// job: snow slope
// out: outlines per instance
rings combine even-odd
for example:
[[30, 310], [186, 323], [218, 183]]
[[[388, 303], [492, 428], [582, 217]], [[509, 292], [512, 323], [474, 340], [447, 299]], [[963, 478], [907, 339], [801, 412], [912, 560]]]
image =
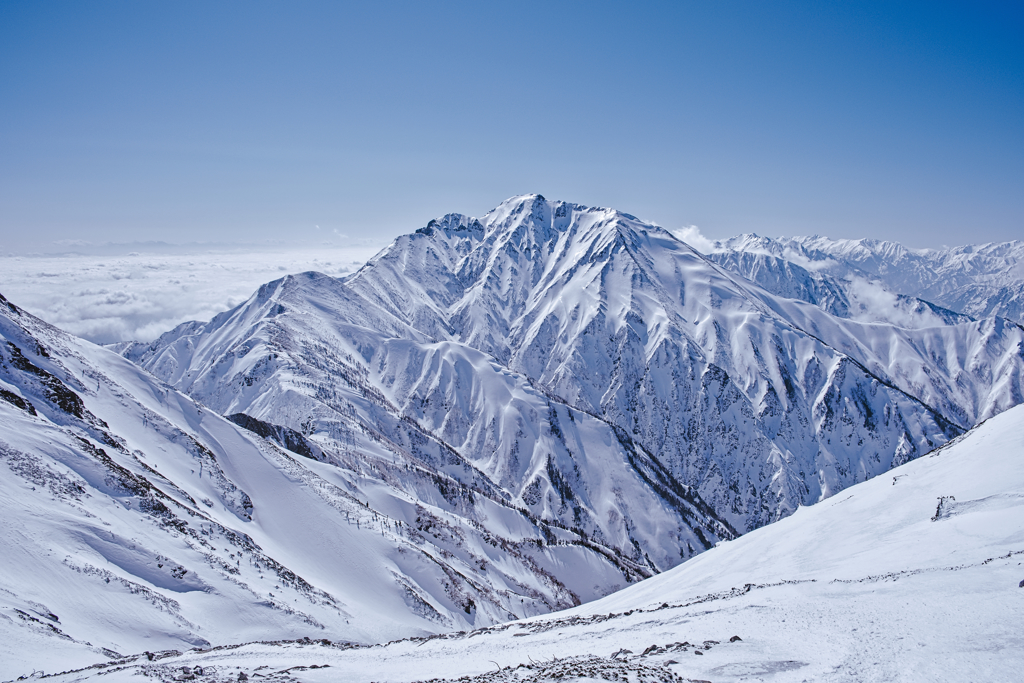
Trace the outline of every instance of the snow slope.
[[[544, 523], [506, 501], [507, 496], [453, 452], [416, 431], [403, 432], [406, 447], [375, 430], [350, 434], [349, 449], [326, 455], [300, 434], [273, 424], [221, 417], [110, 351], [61, 332], [0, 297], [0, 533], [0, 678], [80, 664], [126, 652], [153, 651], [276, 637], [283, 634], [371, 643], [397, 637], [491, 624], [574, 605], [652, 573], [575, 531]], [[679, 511], [730, 535], [718, 521], [703, 515], [680, 489]], [[609, 426], [576, 423], [623, 449]], [[663, 523], [655, 513], [637, 525]], [[615, 487], [614, 473], [600, 480]]]
[[480, 630], [403, 640], [372, 647], [352, 647], [324, 642], [255, 643], [172, 655], [152, 660], [143, 655], [54, 677], [58, 681], [233, 680], [329, 681], [416, 680], [510, 681], [585, 680], [680, 681], [1017, 681], [1024, 666], [1024, 416], [1024, 407], [1017, 407], [991, 419], [945, 447], [778, 522], [713, 549], [676, 568], [605, 598], [571, 610]]
[[[371, 305], [342, 281], [312, 272], [269, 283], [243, 305], [203, 325], [189, 324], [144, 348], [145, 366], [221, 414], [241, 413], [303, 433], [333, 462], [366, 460], [363, 443], [384, 443], [400, 464], [393, 477], [401, 481], [405, 461], [443, 474], [559, 528], [546, 531], [548, 540], [572, 542], [574, 551], [589, 556], [599, 546], [595, 561], [607, 555], [624, 560], [621, 569], [597, 574], [573, 584], [571, 600], [589, 600], [668, 567], [737, 532], [715, 515], [694, 489], [682, 484], [624, 430], [592, 414], [570, 407], [478, 350], [453, 341], [433, 341], [392, 314]], [[542, 567], [559, 577], [576, 563], [567, 559]], [[487, 525], [487, 511], [466, 512], [476, 522]], [[139, 347], [127, 351], [134, 359]]]

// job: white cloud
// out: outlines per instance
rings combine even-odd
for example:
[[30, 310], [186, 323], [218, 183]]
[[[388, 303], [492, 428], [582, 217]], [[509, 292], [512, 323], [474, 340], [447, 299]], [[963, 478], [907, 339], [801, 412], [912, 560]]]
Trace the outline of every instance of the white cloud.
[[702, 235], [696, 224], [675, 229], [669, 231], [678, 239], [684, 242], [703, 254], [711, 253], [714, 249], [714, 242]]
[[378, 250], [374, 247], [333, 247], [326, 248], [262, 251], [197, 251], [173, 254], [136, 252], [119, 256], [99, 255], [24, 256], [0, 257], [0, 290], [8, 299], [41, 318], [72, 333], [99, 343], [128, 340], [150, 341], [180, 323], [191, 320], [207, 320], [248, 298], [262, 284], [287, 274], [314, 270], [338, 277], [354, 271]]

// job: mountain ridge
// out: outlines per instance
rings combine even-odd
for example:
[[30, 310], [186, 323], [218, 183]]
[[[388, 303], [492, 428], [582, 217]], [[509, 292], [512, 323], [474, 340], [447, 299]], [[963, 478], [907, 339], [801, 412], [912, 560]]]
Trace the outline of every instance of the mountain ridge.
[[[1001, 316], [1019, 323], [1024, 322], [1024, 242], [1018, 241], [926, 249], [910, 249], [898, 243], [879, 240], [835, 240], [818, 236], [808, 237], [774, 238], [746, 234], [712, 242], [708, 254], [710, 258], [778, 293], [782, 283], [773, 283], [759, 272], [764, 258], [779, 259], [800, 271], [799, 280], [810, 280], [830, 291], [840, 307], [829, 311], [844, 318], [857, 312], [849, 310], [847, 298], [869, 306], [872, 299], [888, 294], [907, 298], [903, 306], [937, 305], [945, 310], [935, 313], [941, 317], [951, 311], [974, 318]], [[808, 299], [805, 295], [796, 295], [802, 299], [830, 305], [829, 296]], [[875, 308], [867, 314], [885, 317], [887, 312]]]
[[[1020, 401], [1019, 329], [969, 320], [945, 326], [942, 332], [873, 326], [819, 315], [818, 309], [783, 300], [723, 269], [662, 229], [608, 209], [594, 209], [529, 195], [510, 199], [480, 219], [451, 213], [392, 243], [353, 275], [335, 282], [308, 275], [273, 286], [297, 291], [309, 284], [308, 300], [320, 289], [337, 291], [338, 303], [316, 314], [359, 328], [338, 332], [365, 366], [374, 383], [395, 405], [463, 453], [479, 452], [505, 437], [467, 426], [472, 412], [496, 424], [498, 416], [456, 392], [448, 397], [462, 401], [460, 410], [426, 412], [439, 378], [387, 357], [396, 333], [412, 344], [457, 343], [489, 355], [494, 361], [576, 409], [605, 419], [638, 439], [682, 483], [696, 488], [742, 530], [761, 525], [877, 470], [847, 452], [838, 462], [829, 449], [833, 413], [866, 427], [876, 413], [903, 424], [901, 404], [912, 414], [932, 414], [930, 426], [915, 436], [905, 429], [891, 436], [866, 435], [897, 458], [911, 457], [935, 446], [978, 420]], [[761, 445], [751, 444], [750, 435], [736, 434], [740, 450], [768, 455], [782, 428], [790, 438], [818, 447], [837, 476], [822, 474], [817, 482], [791, 480], [781, 505], [766, 502], [764, 489], [753, 497], [726, 491], [751, 480], [735, 471], [732, 447], [715, 459], [713, 442], [690, 448], [702, 432], [730, 433], [720, 420], [721, 396], [702, 408], [693, 403], [714, 387], [746, 407], [732, 424], [752, 423]], [[204, 355], [211, 353], [213, 331], [180, 330], [129, 353], [158, 374], [172, 344], [200, 344]], [[865, 396], [897, 391], [875, 409], [857, 409], [855, 420], [847, 405], [825, 405], [842, 397], [843, 390], [827, 391], [821, 383], [844, 382], [851, 371]], [[990, 373], [968, 371], [979, 360], [1009, 370], [1012, 381], [996, 386]], [[686, 426], [679, 417], [702, 413], [720, 426]], [[936, 373], [933, 367], [939, 346], [957, 350]], [[299, 297], [277, 303], [283, 311], [312, 308]], [[773, 457], [783, 470], [793, 443], [785, 442]], [[185, 383], [203, 401], [211, 400], [210, 390]], [[802, 421], [794, 422], [791, 403], [804, 404]], [[665, 372], [677, 378], [670, 386], [654, 377]], [[202, 372], [203, 362], [189, 361], [193, 372]], [[775, 469], [758, 477], [779, 480]], [[811, 384], [793, 393], [801, 378]], [[377, 329], [386, 339], [364, 332]]]

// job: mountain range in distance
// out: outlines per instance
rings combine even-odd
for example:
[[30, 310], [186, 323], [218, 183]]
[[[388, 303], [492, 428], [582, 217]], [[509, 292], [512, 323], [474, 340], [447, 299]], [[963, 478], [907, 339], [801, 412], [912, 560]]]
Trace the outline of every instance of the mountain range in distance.
[[805, 300], [839, 317], [909, 326], [947, 324], [994, 316], [1024, 322], [1024, 245], [1021, 241], [940, 249], [909, 249], [897, 243], [873, 240], [833, 240], [821, 237], [772, 239], [751, 234], [714, 242], [706, 255], [712, 260], [740, 274], [775, 294]]
[[[30, 672], [50, 660], [64, 669], [133, 660], [127, 655], [215, 648], [241, 642], [306, 639], [361, 644], [486, 628], [555, 611], [666, 590], [662, 577], [681, 575], [776, 529], [795, 529], [794, 554], [815, 545], [798, 524], [804, 509], [899, 467], [962, 439], [981, 422], [1012, 423], [1024, 391], [1020, 243], [919, 252], [888, 243], [740, 236], [700, 254], [665, 230], [623, 213], [526, 196], [512, 198], [480, 219], [451, 213], [396, 241], [344, 279], [309, 272], [266, 283], [247, 301], [207, 322], [185, 323], [148, 344], [129, 342], [102, 348], [57, 330], [3, 299], [0, 311], [0, 455], [11, 474], [3, 484], [5, 582], [0, 588], [6, 678]], [[853, 518], [870, 530], [880, 503]], [[608, 666], [647, 666], [633, 652]], [[869, 530], [855, 541], [871, 547]]]

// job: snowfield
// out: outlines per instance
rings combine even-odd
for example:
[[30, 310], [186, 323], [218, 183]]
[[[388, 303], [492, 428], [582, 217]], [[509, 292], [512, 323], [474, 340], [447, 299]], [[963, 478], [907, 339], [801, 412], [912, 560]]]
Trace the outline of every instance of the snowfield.
[[1024, 667], [1024, 495], [1024, 407], [1017, 407], [985, 423], [954, 443], [776, 523], [715, 548], [670, 571], [573, 610], [478, 630], [355, 648], [341, 643], [254, 643], [211, 650], [141, 656], [53, 677], [59, 681], [238, 680], [341, 681], [414, 681], [436, 679], [486, 681], [605, 680], [652, 681], [694, 680], [731, 681], [1016, 681]]

